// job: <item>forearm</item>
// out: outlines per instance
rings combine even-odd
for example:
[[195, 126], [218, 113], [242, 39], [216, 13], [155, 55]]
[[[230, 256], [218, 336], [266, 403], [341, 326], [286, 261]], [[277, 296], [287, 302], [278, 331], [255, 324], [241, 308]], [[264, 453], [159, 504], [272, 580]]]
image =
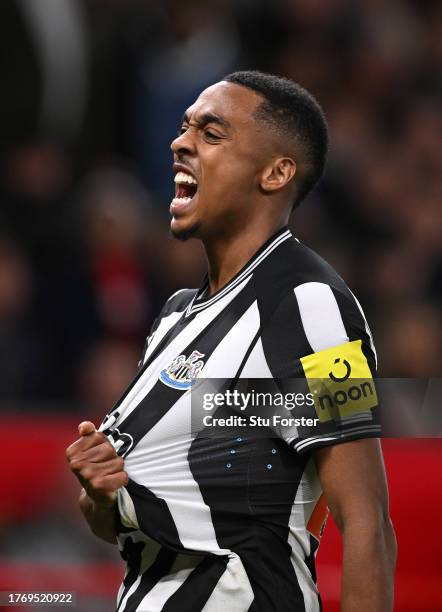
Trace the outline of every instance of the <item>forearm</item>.
[[347, 525], [343, 530], [344, 554], [342, 580], [341, 603], [341, 612], [389, 612], [393, 611], [394, 585], [394, 571], [396, 560], [396, 542], [393, 529], [389, 518], [385, 524], [371, 530], [360, 524]]
[[82, 489], [79, 500], [79, 504], [82, 512], [92, 532], [101, 539], [109, 543], [116, 544], [116, 538], [117, 534], [116, 529], [116, 505], [104, 505], [98, 504], [89, 497], [84, 489]]

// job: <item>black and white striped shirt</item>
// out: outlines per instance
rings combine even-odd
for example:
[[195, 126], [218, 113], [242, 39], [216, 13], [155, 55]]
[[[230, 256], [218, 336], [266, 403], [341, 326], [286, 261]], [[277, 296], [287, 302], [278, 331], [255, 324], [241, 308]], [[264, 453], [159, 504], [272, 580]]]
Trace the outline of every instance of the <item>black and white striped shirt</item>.
[[130, 484], [118, 491], [119, 544], [128, 569], [118, 595], [118, 612], [148, 611], [185, 612], [291, 612], [320, 610], [320, 599], [316, 585], [315, 558], [326, 510], [311, 450], [347, 440], [380, 435], [371, 410], [360, 411], [338, 421], [326, 418], [314, 431], [295, 428], [277, 438], [242, 436], [240, 432], [227, 438], [201, 438], [190, 430], [190, 380], [200, 377], [215, 378], [282, 378], [315, 376], [318, 364], [339, 355], [374, 372], [376, 358], [371, 334], [358, 301], [334, 270], [284, 228], [275, 234], [224, 288], [206, 298], [206, 288], [179, 291], [168, 300], [150, 334], [138, 375], [112, 411], [106, 417], [101, 428], [124, 458]]

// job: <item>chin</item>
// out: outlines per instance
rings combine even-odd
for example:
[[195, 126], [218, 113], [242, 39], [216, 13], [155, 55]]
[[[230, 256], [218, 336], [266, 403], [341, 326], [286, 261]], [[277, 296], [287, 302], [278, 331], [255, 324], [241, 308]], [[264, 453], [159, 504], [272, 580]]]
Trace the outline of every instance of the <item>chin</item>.
[[176, 239], [183, 242], [188, 240], [191, 238], [197, 238], [199, 233], [200, 223], [196, 222], [192, 225], [188, 227], [178, 227], [174, 226], [173, 221], [170, 228], [171, 235]]

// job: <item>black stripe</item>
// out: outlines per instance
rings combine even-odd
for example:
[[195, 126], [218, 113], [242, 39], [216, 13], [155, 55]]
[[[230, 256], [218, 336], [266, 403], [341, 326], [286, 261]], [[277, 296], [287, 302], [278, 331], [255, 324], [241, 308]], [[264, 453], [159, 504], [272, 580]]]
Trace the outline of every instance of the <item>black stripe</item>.
[[[158, 316], [152, 324], [148, 338], [154, 334], [163, 318], [180, 310], [175, 310], [172, 308], [180, 306], [183, 308], [182, 315], [186, 306], [182, 305], [185, 301], [182, 296], [176, 296], [176, 298], [180, 297], [180, 300], [174, 298], [171, 300], [169, 299], [163, 307]], [[134, 378], [125, 390], [123, 394], [109, 411], [106, 418], [114, 412], [115, 412], [140, 378], [152, 360], [151, 357], [147, 362], [142, 365]], [[169, 342], [171, 338], [169, 337], [172, 333], [179, 325], [181, 319], [179, 319], [166, 334], [167, 338], [167, 342]], [[141, 363], [148, 348], [147, 339], [142, 352]], [[196, 290], [185, 290], [185, 294], [188, 298], [190, 293], [192, 295], [196, 293]], [[161, 342], [162, 349], [165, 345], [164, 343], [163, 345], [164, 337]], [[180, 328], [181, 332], [185, 325]]]
[[121, 555], [127, 564], [127, 572], [123, 581], [124, 587], [116, 612], [120, 611], [121, 604], [130, 588], [131, 588], [140, 573], [142, 553], [145, 546], [145, 542], [140, 542], [134, 543], [132, 538], [128, 537], [125, 541]]
[[[309, 533], [310, 545], [310, 554], [305, 558], [305, 562], [308, 568], [314, 582], [317, 584], [316, 563], [316, 553], [318, 549], [319, 545], [319, 541], [313, 536]], [[321, 598], [318, 592], [318, 600], [320, 612], [322, 612], [323, 607]]]
[[167, 316], [173, 312], [181, 311], [185, 310], [197, 293], [199, 291], [196, 289], [182, 289], [177, 292], [168, 299], [165, 306], [163, 310], [162, 317]]
[[[133, 451], [139, 441], [168, 411], [181, 396], [183, 391], [169, 387], [159, 380], [148, 394], [128, 416], [118, 426], [120, 431], [132, 436], [134, 442], [128, 454]], [[208, 359], [214, 350], [225, 336], [251, 305], [255, 299], [253, 287], [249, 285], [237, 295], [227, 308], [223, 309], [213, 320], [187, 347], [183, 347], [179, 352], [189, 356], [193, 350], [199, 350]]]
[[315, 561], [316, 552], [319, 546], [318, 540], [313, 536], [309, 533], [310, 547], [310, 554], [305, 558], [305, 562], [308, 568], [314, 582], [317, 583], [317, 579]]
[[135, 612], [143, 599], [159, 580], [169, 572], [176, 558], [176, 554], [162, 547], [151, 567], [143, 573], [140, 583], [136, 590], [128, 599], [123, 612]]
[[183, 549], [176, 526], [171, 513], [167, 504], [164, 500], [158, 497], [149, 489], [130, 479], [126, 488], [129, 493], [134, 504], [136, 514], [139, 526], [141, 531], [162, 544], [173, 550], [182, 552]]
[[[256, 252], [249, 260], [235, 275], [226, 285], [213, 294], [202, 297], [208, 286], [208, 277], [206, 276], [205, 282], [188, 307], [188, 316], [194, 312], [200, 312], [209, 306], [217, 302], [219, 298], [229, 294], [236, 285], [238, 278], [244, 274], [244, 278], [241, 282], [247, 277], [247, 271], [267, 248], [271, 247], [281, 236], [287, 232], [289, 233], [286, 239], [292, 238], [291, 233], [288, 226], [284, 226], [269, 238]], [[270, 253], [263, 258], [259, 265], [260, 266], [266, 258], [273, 253]], [[279, 248], [279, 243], [276, 248]]]
[[249, 358], [252, 351], [256, 345], [261, 333], [261, 329], [258, 329], [257, 333], [256, 334], [252, 340], [249, 346], [239, 367], [236, 376], [234, 377], [236, 381], [240, 377], [246, 363]]
[[[151, 336], [158, 328], [161, 322], [161, 320], [173, 314], [179, 313], [183, 314], [189, 303], [196, 293], [197, 290], [191, 290], [187, 289], [180, 292], [176, 295], [171, 297], [166, 303], [155, 322], [153, 328], [150, 333]], [[160, 342], [162, 346], [166, 346], [163, 344], [166, 336], [170, 336], [175, 328], [179, 327], [181, 332], [184, 326], [185, 328], [183, 318], [180, 318], [167, 332]], [[152, 362], [152, 356], [148, 359], [148, 363]], [[143, 369], [147, 368], [147, 364], [143, 364]], [[158, 354], [157, 348], [154, 354]], [[168, 338], [167, 344], [170, 340]], [[143, 356], [144, 357], [146, 350]]]
[[227, 558], [214, 555], [210, 555], [205, 558], [191, 573], [185, 581], [167, 601], [163, 607], [161, 612], [196, 612], [202, 610], [207, 601], [217, 585], [226, 568], [228, 562]]
[[[309, 343], [304, 330], [294, 289], [304, 283], [317, 282], [330, 286], [338, 300], [345, 326], [352, 320], [361, 331], [358, 337], [366, 338], [365, 325], [361, 325], [362, 317], [345, 283], [331, 266], [309, 248], [293, 239], [286, 241], [265, 260], [255, 271], [254, 276], [263, 332], [262, 340], [264, 349], [271, 371], [276, 378], [282, 378], [302, 375], [302, 370], [293, 365], [293, 360], [311, 354], [313, 350]], [[350, 311], [352, 319], [349, 321], [346, 316]], [[345, 300], [349, 305], [341, 308]]]
[[275, 269], [262, 269], [254, 281], [257, 286], [258, 306], [261, 320], [263, 348], [268, 365], [274, 377], [282, 379], [302, 375], [299, 362], [296, 361], [298, 357], [306, 355], [312, 352], [303, 327], [298, 304], [292, 287], [287, 288], [287, 279], [282, 275], [283, 282], [278, 286], [274, 281], [271, 294], [264, 289], [272, 284], [270, 278]]
[[143, 367], [143, 372], [158, 356], [170, 343], [178, 334], [182, 332], [193, 319], [184, 317], [184, 311], [182, 315], [175, 324], [168, 331], [163, 337], [157, 346], [148, 358], [145, 363]]
[[[122, 395], [107, 414], [105, 420], [116, 411], [121, 404], [127, 396], [144, 373], [148, 366], [152, 362], [153, 357], [151, 356], [140, 368], [135, 376]], [[161, 342], [159, 350], [162, 350], [170, 340], [173, 332], [178, 326], [181, 320], [178, 320], [176, 324], [170, 329]], [[148, 347], [145, 347], [145, 349], [143, 352], [143, 358], [146, 351]], [[108, 431], [105, 431], [105, 432], [107, 436]]]
[[[212, 520], [219, 546], [233, 551], [239, 556], [249, 579], [255, 598], [255, 609], [260, 612], [291, 612], [304, 609], [304, 600], [291, 560], [291, 549], [288, 543], [289, 521], [293, 504], [305, 466], [305, 459], [299, 457], [280, 439], [251, 437], [240, 426], [229, 438], [212, 440], [197, 436], [192, 444], [188, 455], [189, 465], [206, 504], [210, 507]], [[270, 462], [273, 469], [266, 469]], [[231, 468], [225, 467], [228, 461]]]
[[[312, 441], [309, 445], [297, 450], [298, 455], [302, 456], [306, 456], [317, 449], [339, 444], [355, 440], [369, 438], [379, 438], [381, 435], [381, 429], [379, 425], [370, 422], [369, 425], [377, 426], [379, 429], [371, 431], [364, 431], [356, 433], [347, 432], [343, 428], [340, 437], [336, 437], [330, 440], [318, 438], [316, 441]], [[300, 438], [293, 442], [293, 445], [300, 442]], [[336, 423], [334, 423], [335, 427]]]
[[366, 358], [372, 373], [374, 376], [376, 371], [375, 358], [370, 342], [370, 338], [366, 330], [366, 323], [359, 308], [352, 295], [344, 295], [342, 292], [332, 288], [333, 293], [338, 304], [339, 309], [349, 341], [362, 340], [362, 350]]

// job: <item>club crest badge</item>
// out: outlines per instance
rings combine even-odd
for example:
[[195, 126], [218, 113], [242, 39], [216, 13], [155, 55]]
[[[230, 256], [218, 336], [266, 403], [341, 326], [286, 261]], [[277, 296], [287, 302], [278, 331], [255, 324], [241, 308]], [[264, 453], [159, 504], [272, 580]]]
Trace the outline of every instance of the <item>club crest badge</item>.
[[169, 366], [161, 371], [159, 378], [166, 385], [175, 389], [185, 390], [191, 387], [193, 380], [197, 378], [204, 366], [204, 362], [202, 359], [205, 355], [196, 350], [195, 349], [188, 358], [182, 354], [175, 358]]

